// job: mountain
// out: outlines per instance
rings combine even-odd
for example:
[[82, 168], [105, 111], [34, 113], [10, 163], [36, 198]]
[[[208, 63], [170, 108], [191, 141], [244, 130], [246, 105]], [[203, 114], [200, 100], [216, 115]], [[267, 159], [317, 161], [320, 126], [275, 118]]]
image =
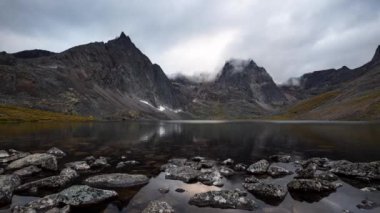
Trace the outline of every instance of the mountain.
[[59, 112], [113, 119], [118, 118], [132, 119], [137, 118], [154, 118], [169, 119], [178, 117], [176, 109], [180, 107], [177, 95], [174, 91], [170, 81], [159, 66], [151, 62], [132, 42], [125, 34], [121, 33], [118, 38], [105, 42], [96, 42], [78, 46], [59, 53], [52, 53], [40, 50], [26, 51], [13, 54], [0, 53], [0, 79], [3, 83], [0, 87], [0, 99], [3, 104], [21, 106]]

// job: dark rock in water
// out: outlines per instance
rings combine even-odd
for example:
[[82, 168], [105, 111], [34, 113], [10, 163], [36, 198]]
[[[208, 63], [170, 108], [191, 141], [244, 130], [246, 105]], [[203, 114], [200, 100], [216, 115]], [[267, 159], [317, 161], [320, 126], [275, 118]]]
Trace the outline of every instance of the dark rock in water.
[[283, 200], [285, 197], [287, 193], [287, 190], [281, 186], [279, 185], [265, 183], [261, 182], [256, 182], [258, 183], [243, 183], [243, 187], [255, 195], [261, 197], [265, 199], [270, 199]]
[[42, 179], [26, 183], [17, 187], [15, 191], [24, 191], [32, 189], [37, 191], [42, 188], [45, 189], [45, 188], [52, 189], [61, 188], [66, 186], [76, 178], [78, 177], [78, 175], [76, 171], [70, 168], [66, 168], [61, 171], [60, 175], [47, 177]]
[[[0, 158], [0, 163], [8, 163], [12, 161], [19, 160], [17, 159], [23, 158], [29, 155], [31, 153], [22, 152], [15, 150], [11, 150], [9, 151], [10, 155], [10, 156], [2, 158]], [[5, 155], [4, 153], [3, 155]]]
[[257, 183], [261, 181], [254, 176], [248, 176], [250, 177], [246, 177], [244, 180], [245, 183]]
[[212, 171], [207, 171], [203, 172], [197, 177], [198, 181], [206, 185], [223, 186], [222, 177], [219, 171], [215, 170], [210, 170]]
[[292, 174], [292, 172], [284, 168], [277, 166], [273, 166], [273, 165], [269, 167], [267, 171], [270, 176], [275, 177], [279, 177], [287, 175]]
[[28, 176], [41, 172], [41, 169], [37, 167], [32, 165], [33, 166], [29, 166], [15, 171], [12, 173], [21, 177]]
[[269, 162], [268, 161], [264, 159], [265, 160], [261, 160], [255, 163], [250, 165], [247, 170], [249, 173], [256, 174], [262, 174], [266, 173], [269, 166]]
[[165, 201], [161, 201], [155, 200], [157, 201], [151, 201], [148, 205], [142, 212], [143, 213], [174, 213], [174, 209], [166, 202]]
[[221, 174], [226, 177], [229, 177], [235, 174], [234, 170], [225, 166], [221, 166], [219, 169], [220, 174]]
[[364, 192], [370, 192], [377, 191], [379, 190], [375, 187], [366, 187], [359, 189]]
[[0, 150], [0, 158], [5, 158], [10, 156], [8, 152], [5, 150]]
[[21, 182], [20, 178], [16, 175], [0, 175], [0, 205], [2, 205], [6, 204], [10, 202], [12, 198], [14, 189], [21, 184]]
[[18, 169], [32, 165], [38, 166], [45, 169], [54, 170], [58, 170], [57, 160], [55, 156], [50, 154], [42, 153], [38, 153], [36, 154], [32, 154], [20, 159], [14, 161], [10, 163], [7, 167], [7, 169]]
[[306, 167], [300, 170], [296, 171], [297, 175], [296, 178], [305, 179], [311, 179], [315, 177], [315, 173], [317, 168], [317, 165], [315, 163], [311, 162], [309, 163], [308, 163]]
[[192, 161], [187, 161], [185, 164], [185, 166], [188, 166], [196, 170], [200, 170], [202, 167], [201, 163], [200, 162]]
[[327, 171], [328, 172], [323, 172], [315, 175], [317, 179], [320, 179], [330, 181], [334, 181], [338, 180], [338, 178], [334, 173]]
[[84, 181], [85, 184], [88, 185], [95, 187], [104, 188], [122, 188], [135, 186], [147, 184], [149, 181], [148, 177], [144, 175], [133, 174], [119, 173], [113, 173], [111, 174], [105, 174], [93, 176], [86, 179]]
[[76, 161], [74, 162], [67, 163], [66, 162], [65, 167], [67, 167], [71, 168], [77, 171], [85, 171], [90, 169], [90, 167], [86, 161]]
[[223, 165], [230, 165], [234, 164], [234, 160], [233, 160], [230, 158], [227, 159], [222, 162]]
[[57, 157], [62, 157], [66, 156], [66, 153], [59, 149], [55, 147], [54, 147], [50, 149], [49, 149], [46, 153], [54, 155]]
[[169, 192], [170, 191], [169, 187], [165, 187], [163, 188], [159, 188], [158, 191], [163, 194], [165, 194]]
[[55, 207], [45, 212], [46, 213], [69, 213], [70, 211], [70, 207], [71, 206], [67, 205], [61, 208]]
[[237, 171], [246, 171], [248, 166], [247, 165], [242, 163], [239, 163], [235, 165], [234, 170]]
[[13, 209], [14, 212], [21, 212], [36, 211], [40, 212], [41, 211], [45, 211], [56, 207], [62, 203], [68, 205], [76, 207], [81, 207], [101, 203], [107, 200], [118, 196], [117, 192], [110, 190], [105, 190], [94, 188], [84, 185], [74, 185], [56, 194], [48, 195], [42, 198], [32, 201], [28, 203], [23, 206], [15, 206]]
[[3, 169], [5, 168], [0, 168], [0, 174], [3, 174], [5, 170]]
[[269, 157], [272, 161], [276, 162], [289, 163], [292, 159], [293, 158], [289, 155], [273, 155]]
[[185, 190], [181, 188], [178, 188], [174, 191], [181, 193], [185, 192]]
[[196, 194], [190, 198], [189, 204], [194, 205], [200, 207], [209, 207], [227, 209], [233, 209], [254, 210], [258, 207], [255, 201], [251, 199], [246, 197], [248, 194], [237, 189], [235, 190], [230, 190], [212, 191]]
[[311, 158], [305, 161], [302, 161], [301, 163], [302, 167], [306, 168], [310, 163], [312, 163], [318, 167], [316, 168], [323, 170], [323, 169], [327, 169], [327, 165], [329, 164], [330, 160], [327, 158], [313, 157], [315, 158]]
[[126, 167], [140, 164], [140, 162], [134, 160], [131, 160], [127, 161], [123, 161], [118, 163], [116, 167], [118, 169], [124, 168]]
[[380, 161], [365, 163], [353, 163], [348, 161], [342, 160], [338, 161], [330, 162], [329, 166], [332, 167], [330, 171], [338, 175], [342, 175], [360, 179], [376, 180], [380, 180]]
[[369, 210], [375, 208], [379, 206], [378, 204], [372, 201], [368, 200], [364, 200], [359, 204], [356, 206], [358, 207], [356, 208]]
[[201, 162], [199, 161], [205, 160], [205, 158], [200, 156], [196, 156], [191, 159], [191, 160], [197, 162]]
[[324, 180], [314, 179], [295, 179], [290, 182], [289, 182], [287, 186], [289, 191], [311, 192], [327, 192], [334, 191], [341, 185], [336, 183], [332, 183], [328, 181]]
[[215, 166], [216, 166], [217, 162], [213, 160], [201, 160], [199, 163], [202, 169], [203, 168], [211, 168]]
[[174, 158], [169, 160], [168, 159], [168, 163], [173, 164], [177, 166], [181, 166], [185, 165], [185, 164], [187, 160], [188, 159], [182, 158]]
[[94, 163], [96, 159], [94, 156], [89, 156], [84, 159], [84, 161], [88, 162], [86, 163], [90, 165]]
[[94, 161], [90, 166], [92, 168], [104, 168], [110, 166], [108, 163], [107, 158], [103, 157], [100, 157]]
[[195, 182], [200, 173], [199, 171], [189, 166], [181, 166], [179, 167], [168, 168], [165, 172], [165, 178], [167, 179], [180, 180], [186, 183]]

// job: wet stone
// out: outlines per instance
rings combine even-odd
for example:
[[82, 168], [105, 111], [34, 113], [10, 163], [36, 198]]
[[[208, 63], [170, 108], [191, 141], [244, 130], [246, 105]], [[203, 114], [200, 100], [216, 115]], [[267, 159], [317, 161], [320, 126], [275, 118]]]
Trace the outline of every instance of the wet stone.
[[234, 170], [237, 171], [246, 171], [248, 166], [247, 165], [242, 163], [239, 163], [235, 165]]
[[266, 199], [270, 199], [283, 200], [285, 197], [287, 193], [287, 190], [283, 187], [279, 185], [266, 183], [260, 182], [256, 182], [258, 183], [243, 183], [243, 187], [253, 194], [263, 198]]
[[21, 177], [30, 176], [37, 173], [41, 172], [41, 169], [37, 167], [32, 165], [33, 166], [29, 166], [15, 171], [12, 173]]
[[191, 159], [191, 160], [197, 162], [201, 162], [199, 161], [205, 160], [205, 158], [200, 156], [196, 156]]
[[143, 213], [173, 213], [175, 212], [173, 208], [166, 202], [165, 201], [161, 201], [155, 200], [157, 201], [151, 201], [148, 205], [142, 212]]
[[86, 156], [88, 157], [84, 158], [84, 162], [85, 161], [88, 163], [86, 164], [90, 164], [89, 165], [94, 163], [96, 159], [94, 156]]
[[109, 174], [106, 174], [98, 175], [90, 177], [83, 181], [87, 185], [89, 185], [94, 187], [105, 188], [123, 188], [142, 185], [147, 184], [149, 181], [148, 177], [144, 175], [135, 174], [117, 173], [113, 173]]
[[234, 160], [233, 160], [230, 158], [227, 159], [222, 162], [223, 165], [233, 165], [234, 164]]
[[285, 176], [291, 174], [292, 174], [292, 172], [286, 169], [279, 166], [273, 166], [273, 165], [269, 167], [267, 171], [270, 176], [274, 177], [278, 177]]
[[246, 177], [244, 180], [245, 183], [257, 183], [261, 181], [254, 176], [248, 176], [250, 177]]
[[117, 169], [119, 169], [131, 166], [138, 165], [141, 163], [139, 162], [134, 160], [131, 160], [127, 161], [119, 162], [116, 166]]
[[339, 160], [341, 161], [336, 161], [330, 162], [329, 166], [332, 167], [330, 171], [338, 175], [348, 176], [354, 178], [362, 179], [363, 180], [367, 179], [368, 180], [380, 180], [380, 161], [365, 163], [354, 163], [344, 160]]
[[72, 168], [73, 169], [77, 171], [85, 171], [90, 169], [90, 167], [86, 161], [73, 161], [75, 162], [66, 163], [65, 166], [66, 167]]
[[219, 169], [220, 174], [221, 174], [226, 177], [229, 177], [235, 174], [234, 170], [225, 166], [221, 166]]
[[293, 158], [289, 155], [273, 155], [268, 158], [275, 162], [289, 163], [292, 159]]
[[10, 163], [7, 167], [8, 170], [18, 169], [32, 165], [41, 167], [42, 168], [52, 170], [58, 170], [57, 160], [55, 156], [50, 154], [44, 153], [39, 153], [35, 154], [32, 154], [14, 161]]
[[368, 200], [362, 200], [360, 204], [357, 205], [357, 208], [362, 209], [370, 210], [371, 209], [375, 208], [379, 206], [378, 204], [372, 201]]
[[200, 164], [201, 168], [211, 168], [215, 166], [216, 166], [217, 162], [216, 164], [216, 161], [212, 160], [201, 160], [199, 164]]
[[246, 197], [247, 193], [243, 192], [240, 190], [222, 190], [220, 191], [212, 191], [201, 193], [196, 194], [190, 198], [189, 204], [194, 205], [200, 207], [209, 207], [227, 209], [233, 209], [254, 210], [258, 207], [254, 200]]
[[159, 188], [158, 191], [163, 194], [165, 194], [169, 192], [170, 191], [169, 187], [165, 187], [163, 188]]
[[223, 186], [222, 177], [219, 171], [215, 170], [210, 170], [212, 171], [207, 171], [203, 172], [199, 175], [197, 179], [202, 183], [206, 185]]
[[15, 188], [21, 184], [21, 182], [20, 178], [16, 175], [0, 175], [0, 205], [6, 204], [10, 202], [12, 198]]
[[316, 178], [329, 181], [334, 181], [338, 180], [338, 178], [335, 174], [328, 171], [327, 172], [323, 172], [315, 175], [316, 177]]
[[256, 174], [262, 174], [266, 173], [269, 166], [269, 162], [268, 161], [264, 159], [264, 160], [257, 161], [256, 163], [250, 165], [247, 170], [249, 173]]
[[46, 152], [46, 153], [54, 155], [57, 157], [65, 157], [66, 155], [66, 153], [59, 149], [55, 147], [53, 147]]
[[23, 158], [29, 155], [31, 153], [21, 152], [14, 150], [17, 152], [10, 152], [9, 151], [10, 155], [9, 157], [0, 158], [0, 163], [8, 163], [12, 161], [19, 160], [17, 159]]
[[175, 192], [181, 193], [185, 192], [185, 190], [181, 188], [178, 188], [174, 190], [177, 191]]
[[334, 191], [341, 185], [339, 184], [330, 182], [325, 180], [313, 179], [295, 179], [290, 182], [289, 182], [287, 186], [289, 191], [311, 192], [329, 192]]
[[371, 192], [378, 191], [378, 189], [374, 187], [366, 187], [359, 189], [364, 192]]
[[311, 162], [306, 165], [304, 165], [305, 167], [297, 171], [296, 170], [297, 176], [294, 178], [307, 179], [311, 179], [315, 177], [316, 169], [317, 169], [317, 165], [315, 163]]
[[200, 173], [199, 171], [189, 166], [180, 166], [182, 167], [178, 167], [168, 168], [165, 172], [165, 178], [168, 179], [176, 180], [180, 180], [186, 183], [195, 182]]
[[103, 157], [100, 157], [94, 161], [91, 165], [90, 167], [93, 168], [104, 168], [110, 166], [108, 163], [107, 158]]
[[5, 158], [10, 156], [8, 152], [5, 150], [0, 150], [0, 158]]
[[63, 197], [63, 201], [62, 202], [68, 205], [77, 206], [83, 206], [100, 203], [111, 198], [118, 196], [118, 195], [115, 191], [109, 190], [105, 190], [89, 187], [91, 186], [79, 185], [74, 185], [60, 192], [59, 191], [59, 195]]

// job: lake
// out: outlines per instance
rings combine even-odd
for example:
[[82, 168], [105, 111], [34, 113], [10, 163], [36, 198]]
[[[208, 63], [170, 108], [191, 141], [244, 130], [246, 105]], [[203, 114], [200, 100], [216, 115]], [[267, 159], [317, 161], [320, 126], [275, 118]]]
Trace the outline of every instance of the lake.
[[[196, 193], [213, 190], [242, 188], [241, 184], [244, 176], [234, 176], [230, 178], [224, 178], [224, 187], [207, 186], [200, 183], [186, 184], [180, 181], [165, 179], [164, 174], [160, 172], [160, 166], [172, 158], [190, 158], [194, 156], [201, 156], [221, 161], [231, 157], [236, 163], [242, 162], [248, 164], [275, 154], [289, 154], [300, 159], [306, 159], [312, 157], [326, 157], [333, 160], [344, 159], [355, 162], [380, 161], [380, 123], [354, 122], [314, 122], [304, 121], [300, 122], [248, 121], [141, 121], [137, 122], [105, 122], [83, 123], [34, 123], [0, 124], [0, 149], [13, 149], [30, 152], [44, 152], [54, 146], [66, 152], [68, 156], [59, 160], [59, 165], [76, 160], [81, 160], [90, 155], [109, 157], [109, 161], [112, 166], [101, 172], [123, 172], [145, 174], [151, 178], [147, 185], [140, 187], [118, 190], [119, 198], [95, 207], [90, 207], [85, 210], [97, 212], [141, 212], [149, 201], [158, 199], [167, 201], [178, 212], [248, 212], [241, 210], [223, 210], [215, 208], [201, 208], [187, 204], [190, 197]], [[341, 179], [343, 186], [335, 192], [321, 198], [301, 198], [289, 193], [281, 203], [271, 203], [257, 198], [249, 193], [249, 197], [254, 199], [260, 207], [256, 212], [341, 212], [346, 209], [354, 212], [361, 211], [356, 207], [364, 198], [380, 203], [380, 192], [364, 192], [360, 190], [361, 184], [347, 180]], [[1, 208], [0, 212], [8, 212], [11, 206], [36, 199], [34, 196], [14, 195], [12, 204]], [[127, 160], [137, 160], [142, 164], [120, 170], [115, 168], [121, 156], [125, 156]], [[284, 186], [295, 176], [289, 175], [285, 177], [273, 179], [269, 177], [263, 177]], [[291, 170], [296, 170], [293, 164], [275, 163]], [[170, 191], [166, 194], [160, 193], [158, 188], [169, 187]], [[187, 190], [183, 193], [175, 192], [176, 187]], [[376, 208], [365, 212], [377, 212], [380, 208]], [[75, 213], [84, 209], [72, 209]], [[82, 178], [89, 176], [85, 174]]]

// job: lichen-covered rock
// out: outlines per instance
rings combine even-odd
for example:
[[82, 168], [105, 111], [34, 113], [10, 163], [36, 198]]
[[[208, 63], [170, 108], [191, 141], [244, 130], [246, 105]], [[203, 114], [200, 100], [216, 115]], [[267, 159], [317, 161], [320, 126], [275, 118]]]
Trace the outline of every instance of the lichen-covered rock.
[[65, 167], [67, 167], [71, 168], [77, 171], [85, 171], [90, 169], [90, 168], [89, 164], [85, 161], [75, 161], [73, 162], [67, 163], [66, 162]]
[[258, 183], [243, 183], [243, 187], [253, 194], [266, 199], [270, 199], [283, 200], [285, 197], [287, 193], [287, 190], [283, 187], [279, 185], [272, 184], [260, 182], [256, 182]]
[[380, 180], [380, 161], [371, 162], [367, 163], [353, 163], [345, 160], [342, 160], [338, 161], [334, 161], [329, 163], [330, 171], [338, 175], [342, 175], [360, 179], [376, 180]]
[[197, 179], [202, 183], [206, 185], [223, 186], [222, 177], [219, 171], [215, 170], [210, 170], [212, 171], [207, 171], [203, 172], [199, 175]]
[[63, 197], [58, 194], [51, 194], [53, 195], [48, 195], [42, 198], [28, 202], [23, 206], [15, 206], [12, 208], [12, 212], [15, 213], [23, 213], [42, 212], [47, 211], [54, 208], [60, 204], [63, 200]]
[[250, 165], [247, 169], [248, 172], [254, 174], [262, 174], [266, 173], [269, 166], [270, 165], [268, 161], [264, 159], [259, 161], [258, 161], [255, 163]]
[[86, 156], [88, 157], [84, 158], [84, 161], [88, 162], [86, 163], [90, 165], [91, 164], [95, 162], [96, 158], [95, 157], [91, 155], [92, 156]]
[[252, 175], [253, 176], [246, 177], [244, 180], [245, 183], [256, 183], [260, 182], [260, 180], [256, 178], [256, 177]]
[[46, 152], [46, 153], [54, 155], [57, 157], [65, 157], [66, 155], [66, 153], [59, 149], [55, 147], [53, 147]]
[[323, 172], [315, 175], [317, 179], [320, 179], [330, 181], [334, 181], [338, 180], [338, 178], [334, 173], [327, 171], [325, 172]]
[[41, 167], [42, 168], [56, 171], [58, 168], [57, 160], [55, 156], [50, 154], [44, 153], [37, 153], [35, 154], [27, 155], [27, 156], [14, 161], [10, 163], [7, 167], [7, 169], [13, 170], [14, 169], [18, 169], [32, 165]]
[[330, 182], [325, 180], [315, 179], [295, 179], [293, 180], [287, 184], [289, 192], [290, 191], [310, 192], [329, 192], [334, 191], [341, 185], [339, 184]]
[[143, 213], [174, 213], [174, 209], [166, 202], [165, 201], [161, 201], [155, 200], [157, 201], [151, 201], [148, 205], [142, 212]]
[[287, 175], [292, 174], [292, 172], [282, 167], [278, 166], [275, 166], [273, 165], [269, 167], [267, 171], [270, 176], [275, 177], [279, 177]]
[[123, 161], [118, 163], [116, 167], [118, 169], [124, 168], [127, 167], [137, 165], [141, 163], [135, 160], [130, 160], [128, 161]]
[[234, 164], [234, 160], [233, 160], [230, 158], [227, 159], [222, 162], [223, 165], [230, 165]]
[[311, 179], [315, 177], [316, 169], [317, 169], [317, 165], [315, 163], [311, 162], [306, 165], [305, 166], [305, 167], [301, 169], [296, 171], [297, 175], [296, 178], [305, 179]]
[[133, 174], [119, 173], [113, 173], [109, 174], [105, 174], [93, 176], [86, 179], [84, 181], [85, 184], [90, 186], [102, 188], [122, 188], [135, 186], [147, 184], [149, 181], [148, 177], [144, 175]]
[[31, 166], [30, 166], [14, 171], [13, 174], [18, 175], [20, 177], [30, 176], [37, 173], [41, 172], [41, 169], [33, 165]]
[[16, 175], [0, 175], [0, 205], [6, 204], [10, 202], [12, 198], [14, 189], [21, 184], [21, 182], [20, 178]]
[[23, 158], [29, 155], [30, 153], [18, 151], [16, 150], [11, 150], [9, 151], [10, 155], [7, 157], [0, 158], [0, 163], [8, 163], [12, 161], [19, 160], [17, 159]]
[[217, 162], [213, 160], [201, 160], [199, 163], [202, 168], [211, 168], [215, 166], [216, 166]]
[[285, 163], [289, 163], [292, 159], [293, 158], [289, 155], [273, 155], [269, 157], [272, 161]]
[[190, 198], [189, 204], [198, 206], [199, 207], [209, 207], [227, 209], [233, 209], [254, 210], [258, 207], [255, 201], [251, 199], [246, 197], [247, 193], [243, 192], [240, 190], [222, 190], [220, 191], [212, 191], [201, 193], [196, 194]]
[[328, 165], [330, 162], [331, 161], [327, 158], [313, 157], [315, 158], [311, 158], [307, 160], [301, 162], [302, 167], [306, 168], [310, 163], [314, 164], [318, 169], [323, 170], [328, 169]]
[[246, 170], [248, 166], [247, 165], [242, 163], [239, 163], [235, 165], [234, 170], [237, 171], [246, 171]]
[[165, 178], [167, 179], [180, 180], [186, 183], [188, 183], [196, 181], [200, 173], [200, 171], [193, 168], [194, 167], [186, 166], [181, 166], [179, 167], [174, 167], [166, 169], [165, 174]]
[[166, 169], [171, 168], [182, 166], [184, 166], [187, 161], [187, 159], [183, 158], [172, 158], [174, 159], [170, 159], [167, 164], [162, 165], [160, 169], [162, 170], [160, 171], [166, 171]]
[[24, 191], [32, 189], [34, 190], [45, 189], [45, 188], [52, 189], [61, 188], [66, 186], [76, 178], [78, 177], [78, 175], [76, 171], [70, 168], [64, 168], [59, 175], [47, 177], [42, 179], [26, 183], [17, 187], [15, 191]]
[[94, 161], [91, 165], [90, 167], [93, 168], [104, 168], [110, 166], [108, 163], [107, 158], [103, 157], [100, 157]]
[[220, 174], [221, 174], [226, 177], [229, 177], [235, 174], [235, 171], [232, 169], [225, 166], [221, 166], [220, 168], [219, 166], [219, 170]]

